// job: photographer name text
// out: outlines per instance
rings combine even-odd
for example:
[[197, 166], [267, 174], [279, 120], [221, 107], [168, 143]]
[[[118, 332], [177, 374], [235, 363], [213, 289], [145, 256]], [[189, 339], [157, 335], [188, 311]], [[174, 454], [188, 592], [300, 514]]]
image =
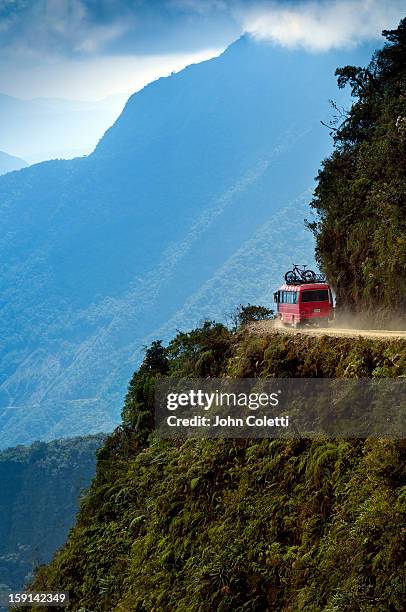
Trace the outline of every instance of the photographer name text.
[[259, 417], [252, 415], [242, 418], [233, 417], [229, 416], [225, 417], [220, 417], [217, 415], [213, 418], [205, 416], [197, 415], [187, 418], [180, 418], [170, 414], [166, 421], [168, 426], [173, 427], [197, 427], [201, 428], [216, 427], [239, 428], [244, 427], [281, 427], [285, 428], [289, 427], [289, 416], [280, 416], [272, 418], [267, 416]]

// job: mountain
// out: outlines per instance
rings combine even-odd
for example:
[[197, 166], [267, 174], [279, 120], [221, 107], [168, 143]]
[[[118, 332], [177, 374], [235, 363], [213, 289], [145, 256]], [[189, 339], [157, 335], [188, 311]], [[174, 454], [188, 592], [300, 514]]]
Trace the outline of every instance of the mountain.
[[35, 566], [49, 561], [57, 549], [61, 546], [74, 522], [80, 496], [88, 486], [95, 472], [96, 458], [96, 451], [102, 444], [105, 436], [99, 435], [73, 439], [53, 441], [49, 443], [37, 442], [29, 447], [10, 448], [0, 453], [0, 480], [2, 484], [0, 491], [0, 585], [9, 587], [13, 590], [21, 589], [30, 577]]
[[41, 163], [0, 178], [0, 207], [2, 222], [0, 292], [0, 373], [0, 446], [111, 430], [118, 421], [121, 399], [129, 376], [151, 337], [167, 338], [177, 327], [187, 329], [203, 318], [222, 318], [241, 302], [270, 302], [273, 288], [280, 284], [282, 273], [294, 262], [313, 263], [313, 240], [303, 223], [319, 162], [332, 148], [329, 133], [319, 122], [330, 117], [329, 97], [344, 103], [348, 99], [335, 88], [335, 66], [352, 61], [360, 62], [369, 49], [313, 54], [282, 50], [244, 36], [217, 58], [190, 67], [167, 78], [157, 80], [130, 98], [122, 113], [89, 157]]
[[70, 590], [70, 610], [113, 610], [125, 612], [160, 610], [195, 611], [199, 610], [248, 611], [361, 610], [403, 611], [405, 597], [403, 539], [405, 503], [405, 441], [379, 438], [349, 439], [324, 437], [288, 439], [158, 439], [153, 432], [154, 384], [158, 376], [189, 377], [240, 377], [273, 379], [278, 377], [333, 378], [338, 386], [342, 377], [394, 377], [406, 375], [406, 342], [393, 339], [340, 338], [305, 334], [247, 334], [241, 329], [234, 335], [221, 326], [206, 325], [188, 334], [178, 334], [168, 347], [151, 346], [142, 365], [131, 381], [123, 412], [123, 426], [110, 436], [100, 451], [96, 475], [67, 540], [49, 565], [39, 569], [30, 590]]
[[70, 158], [91, 152], [104, 132], [118, 116], [122, 109], [128, 96], [124, 95], [111, 96], [100, 101], [92, 102], [69, 100], [54, 98], [36, 98], [29, 100], [24, 100], [0, 93], [0, 150], [12, 151], [16, 155], [21, 156], [29, 162], [34, 163], [49, 159], [60, 158]]
[[0, 175], [16, 170], [18, 170], [29, 165], [24, 160], [17, 157], [12, 156], [0, 150]]

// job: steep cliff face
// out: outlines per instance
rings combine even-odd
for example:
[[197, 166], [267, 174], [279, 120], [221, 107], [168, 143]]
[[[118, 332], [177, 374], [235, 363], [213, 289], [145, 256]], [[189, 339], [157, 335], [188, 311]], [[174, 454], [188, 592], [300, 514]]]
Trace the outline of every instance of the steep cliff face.
[[49, 565], [40, 569], [32, 586], [36, 589], [63, 589], [71, 591], [70, 610], [102, 611], [181, 610], [402, 610], [405, 596], [401, 559], [404, 552], [401, 535], [405, 516], [405, 443], [386, 440], [179, 440], [171, 442], [156, 439], [152, 431], [153, 389], [155, 380], [163, 374], [177, 376], [337, 376], [401, 376], [406, 374], [406, 343], [402, 341], [381, 341], [275, 334], [260, 336], [233, 334], [221, 326], [208, 324], [188, 334], [179, 334], [166, 349], [155, 342], [147, 352], [143, 365], [131, 380], [123, 411], [123, 425], [107, 441], [99, 456], [96, 478], [82, 505], [78, 521], [67, 542]]
[[369, 65], [364, 68], [347, 66], [337, 71], [340, 87], [348, 85], [354, 98], [353, 106], [334, 126], [336, 147], [334, 152], [324, 163], [319, 175], [314, 206], [320, 215], [320, 222], [313, 225], [316, 236], [318, 257], [331, 282], [335, 285], [339, 305], [365, 314], [369, 312], [374, 318], [399, 319], [406, 325], [406, 225], [404, 212], [406, 205], [406, 20], [402, 20], [397, 30], [383, 32], [388, 40], [383, 49], [375, 53]]
[[319, 160], [330, 150], [328, 131], [319, 122], [330, 115], [328, 99], [336, 95], [334, 68], [345, 61], [363, 61], [365, 49], [316, 55], [284, 51], [242, 38], [218, 58], [190, 67], [167, 78], [156, 81], [130, 98], [120, 118], [102, 139], [92, 155], [74, 160], [46, 162], [0, 178], [0, 211], [2, 223], [0, 286], [0, 365], [0, 446], [100, 431], [110, 431], [119, 419], [120, 398], [142, 347], [153, 337], [169, 337], [178, 328], [191, 328], [204, 317], [220, 319], [239, 302], [270, 302], [272, 289], [293, 258], [311, 264], [313, 250], [311, 234], [302, 225]]

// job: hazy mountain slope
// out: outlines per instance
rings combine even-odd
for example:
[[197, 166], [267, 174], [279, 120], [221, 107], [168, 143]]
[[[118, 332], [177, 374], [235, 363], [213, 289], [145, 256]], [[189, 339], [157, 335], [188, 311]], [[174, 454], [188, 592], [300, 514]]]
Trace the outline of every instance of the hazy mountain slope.
[[49, 561], [57, 548], [62, 545], [70, 528], [74, 522], [80, 495], [89, 484], [95, 472], [96, 458], [96, 451], [103, 443], [104, 435], [55, 441], [46, 444], [37, 442], [30, 447], [18, 447], [9, 449], [0, 453], [0, 480], [2, 484], [0, 491], [0, 585], [7, 585], [15, 590], [23, 587], [35, 565]]
[[51, 98], [39, 98], [24, 100], [0, 93], [0, 148], [21, 156], [33, 163], [48, 159], [59, 158], [68, 158], [89, 153], [93, 149], [107, 127], [117, 118], [128, 96], [124, 94], [110, 97], [96, 102], [89, 102]]
[[[119, 119], [107, 133], [91, 156], [74, 160], [46, 162], [0, 179], [0, 213], [2, 218], [0, 332], [2, 339], [0, 351], [0, 445], [108, 430], [118, 419], [121, 395], [145, 341], [171, 319], [183, 326], [178, 314], [193, 300], [200, 304], [183, 324], [219, 313], [219, 304], [198, 298], [212, 282], [218, 282], [217, 295], [222, 295], [221, 310], [227, 312], [244, 299], [236, 288], [261, 275], [261, 283], [251, 282], [250, 300], [262, 299], [267, 282], [263, 261], [254, 238], [262, 229], [269, 238], [269, 256], [273, 255], [268, 284], [275, 283], [289, 261], [311, 259], [312, 251], [309, 240], [307, 256], [296, 236], [303, 236], [304, 207], [293, 203], [311, 186], [320, 160], [331, 147], [328, 133], [318, 120], [329, 116], [328, 99], [336, 94], [334, 67], [350, 59], [342, 54], [315, 55], [283, 51], [243, 38], [229, 48], [222, 56], [157, 81], [131, 97]], [[237, 254], [245, 243], [250, 270], [239, 266]], [[227, 264], [235, 261], [233, 291], [227, 284]], [[279, 215], [287, 206], [289, 210], [283, 219]], [[296, 223], [292, 238], [290, 222]]]
[[9, 155], [1, 150], [0, 153], [0, 175], [16, 170], [20, 169], [27, 166], [27, 162], [20, 158]]
[[[248, 239], [201, 288], [186, 301], [183, 307], [156, 332], [161, 339], [168, 340], [175, 329], [190, 328], [198, 322], [204, 312], [210, 313], [210, 317], [216, 320], [223, 320], [233, 314], [230, 305], [236, 307], [240, 304], [256, 303], [265, 304], [273, 309], [273, 292], [281, 281], [281, 271], [290, 268], [292, 263], [291, 257], [293, 249], [298, 261], [306, 261], [313, 266], [311, 255], [313, 244], [311, 236], [303, 224], [303, 220], [308, 213], [307, 203], [310, 193], [306, 192], [301, 196], [288, 203], [277, 212], [272, 219], [259, 228], [252, 238]], [[290, 250], [286, 248], [286, 234], [289, 235]], [[155, 336], [151, 335], [148, 341], [153, 341]], [[283, 226], [283, 234], [279, 231]]]

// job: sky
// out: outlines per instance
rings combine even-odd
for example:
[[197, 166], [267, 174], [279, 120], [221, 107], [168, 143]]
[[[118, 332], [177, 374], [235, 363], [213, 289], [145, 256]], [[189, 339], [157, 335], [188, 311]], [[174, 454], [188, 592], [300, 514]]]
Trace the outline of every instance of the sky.
[[185, 66], [217, 55], [243, 32], [272, 44], [311, 53], [323, 53], [332, 48], [346, 48], [379, 39], [381, 31], [395, 26], [406, 13], [403, 0], [131, 0], [0, 0], [0, 92], [27, 99], [34, 97], [57, 97], [85, 100], [95, 100], [119, 93], [133, 93], [152, 80], [179, 70]]

